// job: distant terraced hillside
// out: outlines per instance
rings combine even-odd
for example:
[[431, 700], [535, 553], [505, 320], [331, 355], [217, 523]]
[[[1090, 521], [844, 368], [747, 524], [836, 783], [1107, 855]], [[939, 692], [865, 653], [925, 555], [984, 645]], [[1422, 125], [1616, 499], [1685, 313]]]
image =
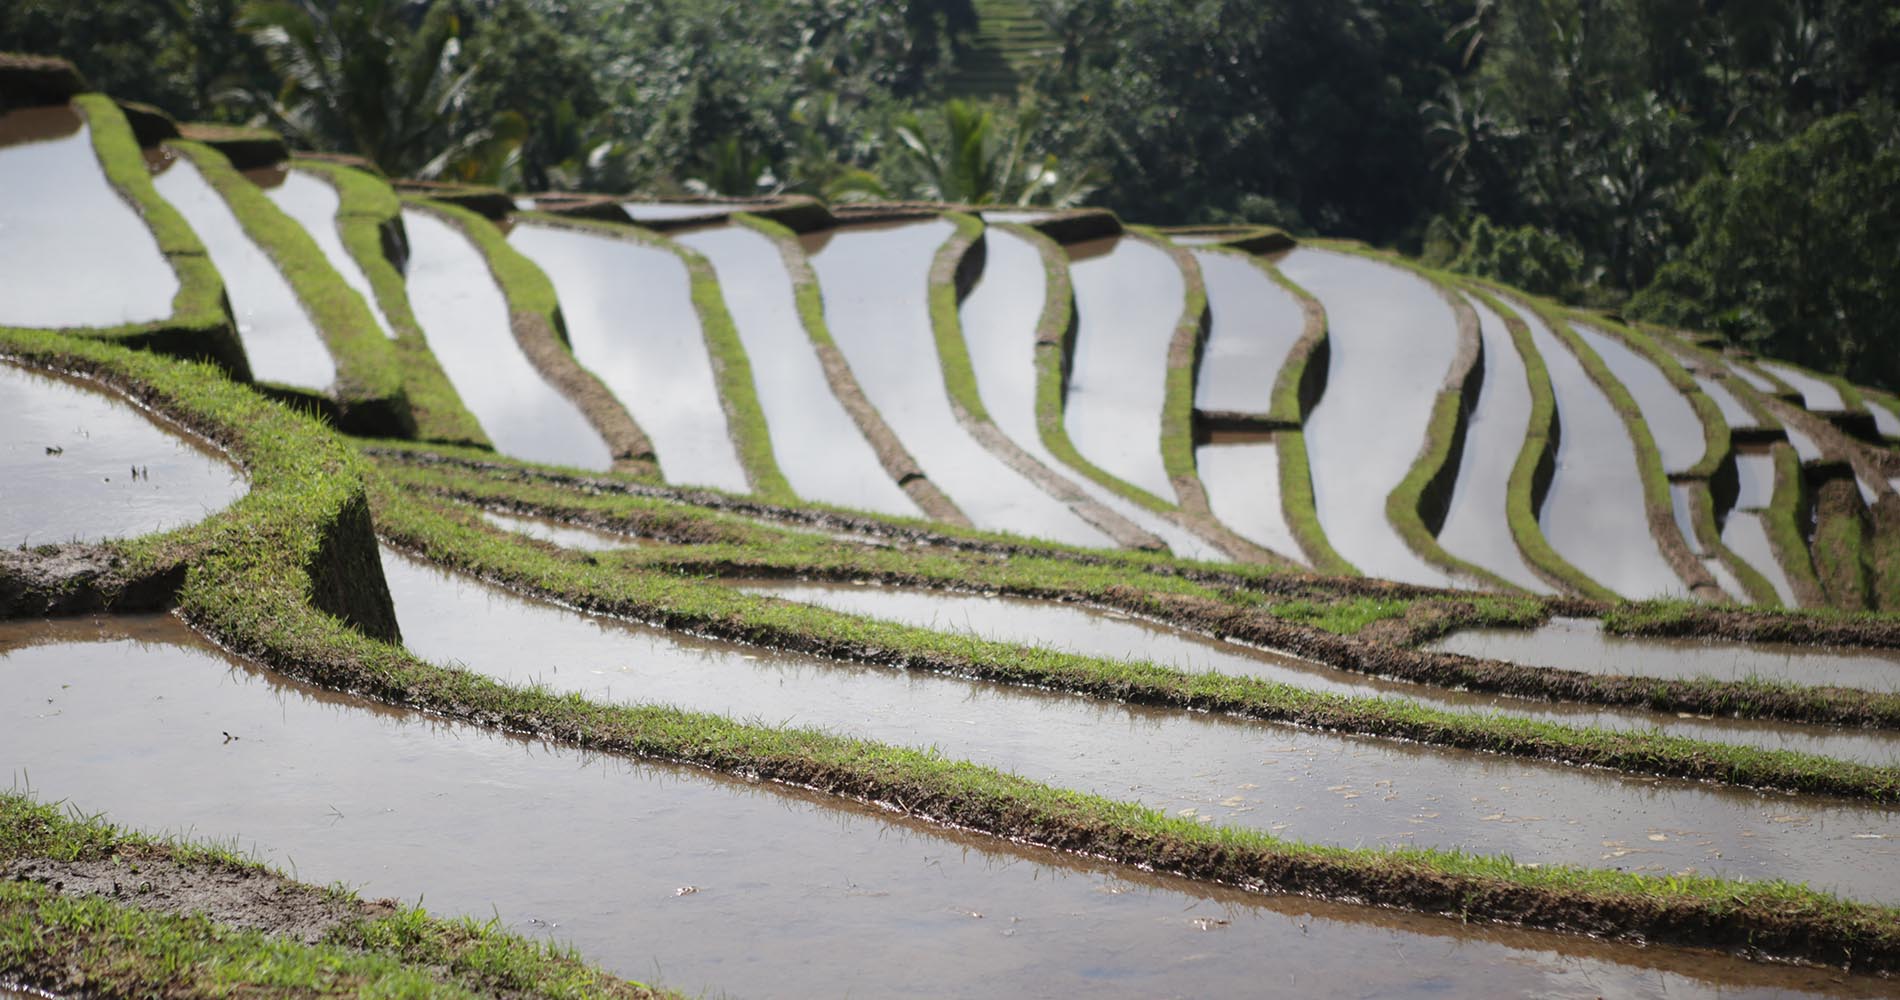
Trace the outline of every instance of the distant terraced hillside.
[[949, 83], [951, 94], [962, 97], [1010, 97], [1016, 93], [1020, 85], [1037, 67], [1053, 60], [1058, 54], [1058, 41], [1028, 3], [1017, 0], [974, 0], [979, 25], [968, 46], [958, 54], [956, 70]]

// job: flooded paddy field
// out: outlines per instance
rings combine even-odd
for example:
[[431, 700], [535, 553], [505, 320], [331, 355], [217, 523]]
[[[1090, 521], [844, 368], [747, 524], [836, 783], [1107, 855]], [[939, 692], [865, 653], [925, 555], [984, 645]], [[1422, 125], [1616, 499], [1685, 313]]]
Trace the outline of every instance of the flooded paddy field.
[[0, 544], [9, 547], [130, 537], [189, 525], [230, 504], [247, 491], [246, 480], [228, 459], [176, 427], [111, 392], [81, 380], [28, 370], [0, 361], [0, 488]]
[[1078, 452], [1090, 462], [1122, 480], [1170, 503], [1177, 498], [1161, 457], [1161, 428], [1171, 345], [1184, 308], [1186, 281], [1167, 249], [1134, 237], [1124, 236], [1068, 246], [1078, 324], [1065, 401], [1064, 425]]
[[1687, 595], [1687, 588], [1662, 555], [1650, 530], [1636, 451], [1623, 420], [1574, 354], [1532, 309], [1518, 308], [1549, 371], [1561, 428], [1555, 471], [1539, 522], [1553, 549], [1593, 580], [1628, 599]]
[[738, 224], [680, 233], [674, 239], [705, 257], [716, 271], [725, 301], [749, 360], [777, 462], [795, 492], [805, 499], [903, 516], [923, 514], [885, 470], [868, 440], [833, 392], [797, 310], [791, 277], [776, 241], [762, 233]]
[[1605, 632], [1594, 619], [1559, 619], [1533, 630], [1493, 629], [1460, 632], [1432, 644], [1430, 648], [1527, 664], [1593, 672], [1667, 678], [1757, 679], [1820, 686], [1832, 685], [1884, 692], [1900, 691], [1900, 651], [1843, 649], [1780, 643], [1619, 636]]
[[591, 552], [610, 551], [634, 547], [642, 543], [637, 537], [583, 526], [569, 524], [541, 517], [509, 515], [485, 510], [480, 516], [489, 523], [503, 530], [517, 533], [562, 547]]
[[929, 276], [935, 255], [956, 229], [949, 221], [933, 220], [857, 225], [803, 239], [822, 291], [827, 325], [862, 389], [931, 481], [977, 526], [1085, 546], [1112, 547], [1106, 535], [984, 448], [957, 419], [944, 382], [929, 311]]
[[912, 996], [1075, 995], [1144, 997], [1181, 990], [1238, 995], [1274, 987], [1401, 997], [1484, 992], [1635, 996], [1878, 995], [1887, 985], [1819, 970], [1749, 964], [1715, 954], [1628, 946], [1206, 886], [918, 825], [838, 799], [681, 769], [585, 755], [376, 706], [283, 681], [203, 645], [171, 619], [146, 617], [34, 636], [38, 623], [0, 632], [0, 758], [11, 772], [30, 771], [34, 785], [128, 826], [224, 837], [312, 883], [346, 882], [368, 897], [390, 896], [566, 942], [607, 969], [686, 991], [766, 996]]
[[409, 206], [401, 213], [412, 250], [405, 282], [413, 311], [432, 352], [464, 402], [501, 453], [541, 463], [604, 471], [612, 466], [611, 450], [575, 404], [545, 379], [523, 351], [512, 330], [509, 306], [480, 249], [441, 215]]
[[[1873, 901], [1900, 897], [1900, 819], [1881, 807], [1660, 780], [1175, 711], [1147, 709], [1048, 692], [790, 655], [692, 639], [531, 602], [390, 553], [384, 561], [405, 643], [420, 656], [519, 684], [533, 683], [602, 700], [664, 704], [773, 725], [811, 727], [905, 746], [938, 748], [950, 757], [1000, 768], [1054, 785], [1137, 802], [1168, 812], [1328, 844], [1456, 847], [1529, 861], [1617, 867], [1665, 873], [1690, 870], [1741, 877], [1785, 877]], [[535, 635], [534, 649], [524, 654], [508, 636]]]
[[1811, 412], [1837, 412], [1846, 410], [1846, 404], [1840, 392], [1834, 385], [1788, 365], [1767, 361], [1757, 361], [1759, 367], [1782, 381], [1801, 395], [1803, 406]]
[[1179, 557], [1223, 561], [1225, 553], [1171, 520], [1133, 502], [1068, 467], [1051, 452], [1042, 439], [1037, 416], [1037, 336], [1049, 289], [1041, 252], [1029, 239], [1004, 227], [985, 230], [986, 256], [983, 272], [960, 306], [959, 318], [981, 399], [992, 420], [1014, 445], [1098, 503], [1159, 538]]
[[1669, 380], [1654, 362], [1613, 334], [1582, 323], [1573, 323], [1572, 328], [1605, 363], [1613, 377], [1631, 393], [1658, 448], [1666, 472], [1682, 472], [1694, 467], [1701, 459], [1706, 446], [1701, 422], [1687, 398]]
[[1485, 568], [1513, 584], [1536, 593], [1551, 593], [1551, 589], [1525, 561], [1511, 532], [1507, 511], [1509, 482], [1530, 424], [1532, 399], [1527, 370], [1503, 317], [1484, 303], [1466, 295], [1466, 301], [1477, 313], [1483, 345], [1484, 377], [1471, 417], [1450, 504], [1436, 540], [1450, 553]]
[[1783, 606], [1792, 608], [1801, 606], [1787, 574], [1780, 563], [1769, 540], [1767, 530], [1759, 513], [1738, 510], [1730, 513], [1722, 530], [1723, 544], [1740, 556], [1768, 580]]
[[341, 202], [340, 194], [329, 182], [307, 171], [292, 169], [283, 172], [280, 183], [265, 188], [267, 194], [280, 209], [298, 223], [315, 241], [332, 267], [365, 302], [379, 328], [385, 336], [393, 339], [395, 334], [367, 276], [342, 240], [337, 218]]
[[694, 306], [687, 265], [676, 253], [626, 237], [535, 223], [516, 225], [508, 241], [545, 271], [558, 293], [574, 357], [601, 379], [649, 437], [668, 482], [707, 486], [744, 494], [750, 488], [728, 426], [699, 317]]
[[1197, 250], [1194, 254], [1205, 283], [1212, 320], [1201, 363], [1195, 394], [1195, 407], [1204, 410], [1264, 413], [1270, 408], [1274, 386], [1289, 353], [1304, 333], [1305, 315], [1296, 297], [1273, 280], [1263, 262], [1233, 253]]
[[1288, 253], [1279, 265], [1285, 274], [1318, 299], [1325, 308], [1329, 325], [1330, 365], [1325, 392], [1308, 417], [1304, 433], [1310, 457], [1314, 498], [1321, 526], [1339, 554], [1367, 575], [1426, 585], [1447, 586], [1450, 578], [1414, 553], [1386, 517], [1386, 499], [1416, 461], [1436, 397], [1458, 350], [1457, 318], [1436, 288], [1421, 278], [1391, 265], [1335, 251], [1300, 248]]
[[252, 373], [256, 380], [328, 391], [336, 380], [337, 370], [325, 339], [304, 309], [293, 288], [266, 251], [252, 241], [232, 209], [188, 157], [176, 154], [167, 168], [153, 179], [159, 194], [179, 210], [203, 243], [211, 261], [225, 281], [225, 292], [237, 322], [237, 330]]
[[104, 327], [169, 318], [180, 282], [139, 213], [113, 185], [95, 153], [89, 124], [76, 109], [62, 105], [16, 109], [0, 114], [0, 268], [6, 291], [0, 298], [0, 325], [28, 327]]
[[1216, 518], [1246, 540], [1303, 564], [1305, 556], [1287, 521], [1281, 496], [1278, 448], [1273, 440], [1260, 442], [1212, 443], [1195, 448], [1196, 471], [1206, 491], [1209, 505]]

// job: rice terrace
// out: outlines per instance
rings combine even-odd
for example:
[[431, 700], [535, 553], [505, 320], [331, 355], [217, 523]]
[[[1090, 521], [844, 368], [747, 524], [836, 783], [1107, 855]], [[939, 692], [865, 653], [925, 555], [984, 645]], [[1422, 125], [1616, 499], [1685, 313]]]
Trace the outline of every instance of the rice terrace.
[[1900, 996], [1900, 20], [1849, 0], [1761, 4], [1763, 22], [1700, 0], [1309, 3], [1300, 0], [554, 3], [549, 0], [104, 0], [88, 15], [51, 0], [0, 10], [0, 768], [0, 997], [429, 996], [612, 997]]

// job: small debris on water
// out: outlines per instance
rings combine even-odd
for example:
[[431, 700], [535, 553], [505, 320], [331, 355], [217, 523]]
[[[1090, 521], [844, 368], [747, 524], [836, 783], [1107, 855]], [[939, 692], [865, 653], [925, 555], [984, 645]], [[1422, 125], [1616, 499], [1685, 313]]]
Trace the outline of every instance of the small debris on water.
[[60, 446], [45, 446], [45, 454], [52, 456], [58, 456], [63, 454], [64, 449]]
[[677, 887], [675, 893], [676, 897], [681, 897], [689, 895], [696, 894], [700, 891], [699, 887], [692, 885]]
[[223, 738], [223, 743], [227, 744], [241, 738], [233, 735], [226, 731], [221, 731]]
[[1230, 920], [1225, 918], [1197, 917], [1192, 919], [1192, 925], [1203, 932], [1230, 925]]

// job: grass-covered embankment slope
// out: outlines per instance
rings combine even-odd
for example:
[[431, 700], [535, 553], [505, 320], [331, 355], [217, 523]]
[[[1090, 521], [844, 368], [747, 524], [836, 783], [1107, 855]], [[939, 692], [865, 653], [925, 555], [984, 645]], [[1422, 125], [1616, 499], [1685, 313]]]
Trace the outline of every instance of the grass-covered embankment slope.
[[0, 567], [0, 614], [17, 617], [118, 608], [156, 607], [177, 600], [190, 607], [189, 595], [205, 589], [241, 591], [266, 577], [287, 589], [284, 598], [332, 621], [340, 620], [371, 635], [396, 636], [394, 612], [382, 576], [361, 473], [366, 464], [336, 435], [312, 418], [296, 414], [208, 368], [57, 333], [0, 329], [0, 355], [27, 365], [60, 370], [107, 385], [196, 432], [235, 457], [249, 478], [251, 490], [228, 508], [195, 525], [138, 539], [10, 552]]
[[121, 109], [107, 96], [91, 93], [74, 96], [72, 104], [86, 118], [94, 151], [109, 182], [133, 206], [153, 234], [160, 251], [176, 274], [180, 285], [172, 301], [172, 315], [164, 320], [107, 327], [64, 330], [69, 333], [179, 358], [214, 362], [236, 379], [248, 381], [252, 375], [226, 302], [222, 281], [199, 238], [179, 212], [159, 194], [152, 181], [140, 147]]
[[[490, 448], [491, 444], [476, 418], [468, 411], [431, 350], [410, 305], [402, 270], [407, 254], [407, 242], [402, 230], [400, 200], [385, 179], [348, 165], [316, 159], [297, 158], [295, 168], [323, 178], [339, 195], [336, 224], [344, 246], [370, 283], [378, 307], [393, 333], [391, 360], [384, 365], [396, 369], [383, 377], [392, 376], [402, 387], [413, 415], [415, 437], [430, 441]], [[381, 335], [373, 323], [370, 332]]]
[[970, 521], [946, 494], [932, 482], [864, 392], [832, 336], [825, 318], [822, 290], [795, 233], [777, 221], [749, 213], [735, 213], [731, 223], [752, 229], [773, 242], [792, 282], [795, 306], [803, 329], [811, 343], [830, 389], [872, 448], [882, 467], [924, 514], [932, 519], [967, 527]]
[[670, 995], [600, 973], [558, 946], [505, 933], [492, 924], [436, 918], [419, 909], [362, 900], [346, 890], [304, 885], [217, 846], [156, 839], [69, 814], [16, 793], [0, 793], [0, 982], [58, 995], [186, 998], [364, 996], [403, 997], [646, 998]]
[[[1282, 575], [1248, 579], [1219, 569], [1172, 565], [1130, 554], [1115, 559], [1055, 550], [956, 548], [913, 538], [899, 548], [863, 545], [616, 490], [607, 481], [591, 480], [579, 491], [556, 479], [438, 462], [419, 464], [388, 453], [381, 460], [386, 474], [408, 491], [631, 533], [662, 543], [602, 558], [610, 565], [689, 577], [799, 577], [985, 591], [1097, 604], [1309, 657], [1338, 668], [1453, 688], [1668, 711], [1892, 727], [1900, 726], [1900, 698], [1862, 692], [1726, 681], [1672, 681], [1551, 669], [1417, 650], [1406, 645], [1462, 627], [1531, 625], [1551, 612], [1601, 614], [1604, 608], [1572, 601], [1437, 593], [1354, 579], [1328, 581]], [[1741, 628], [1775, 628], [1775, 638], [1812, 642], [1893, 644], [1900, 632], [1892, 619], [1757, 615]], [[1079, 691], [1205, 708], [1181, 677], [1167, 671], [1131, 690], [1114, 671], [1060, 682]], [[750, 641], [855, 659], [864, 651], [820, 633], [754, 634], [740, 622], [694, 618], [688, 627]], [[1702, 630], [1715, 636], [1735, 633], [1738, 619], [1711, 609], [1668, 605], [1668, 615], [1624, 616], [1636, 631]], [[1253, 691], [1227, 694], [1222, 710], [1279, 719], [1280, 702]], [[900, 645], [878, 652], [889, 662], [911, 662], [903, 654], [936, 648], [927, 639], [922, 648]], [[952, 673], [974, 670], [964, 653], [953, 651], [937, 666]], [[627, 613], [644, 618], [658, 612], [642, 604]], [[1322, 715], [1298, 715], [1322, 725]]]
[[608, 447], [616, 470], [626, 474], [657, 478], [658, 471], [651, 442], [601, 380], [579, 363], [572, 353], [554, 286], [537, 265], [510, 245], [499, 227], [473, 212], [447, 203], [411, 199], [412, 203], [425, 205], [459, 226], [483, 256], [509, 307], [511, 332], [531, 364], [547, 382], [573, 402]]
[[749, 359], [723, 298], [714, 269], [703, 256], [651, 231], [621, 223], [530, 213], [540, 223], [628, 241], [678, 258], [688, 274], [690, 296], [708, 352], [721, 407], [726, 417], [729, 434], [752, 492], [767, 502], [790, 503], [797, 500], [775, 459], [763, 408], [759, 401]]
[[378, 328], [367, 304], [334, 270], [314, 240], [215, 149], [201, 143], [176, 140], [166, 146], [187, 158], [230, 208], [248, 238], [269, 256], [322, 336], [336, 365], [337, 379], [331, 397], [292, 386], [265, 386], [271, 394], [303, 401], [348, 433], [379, 437], [410, 437], [416, 429], [394, 347]]

